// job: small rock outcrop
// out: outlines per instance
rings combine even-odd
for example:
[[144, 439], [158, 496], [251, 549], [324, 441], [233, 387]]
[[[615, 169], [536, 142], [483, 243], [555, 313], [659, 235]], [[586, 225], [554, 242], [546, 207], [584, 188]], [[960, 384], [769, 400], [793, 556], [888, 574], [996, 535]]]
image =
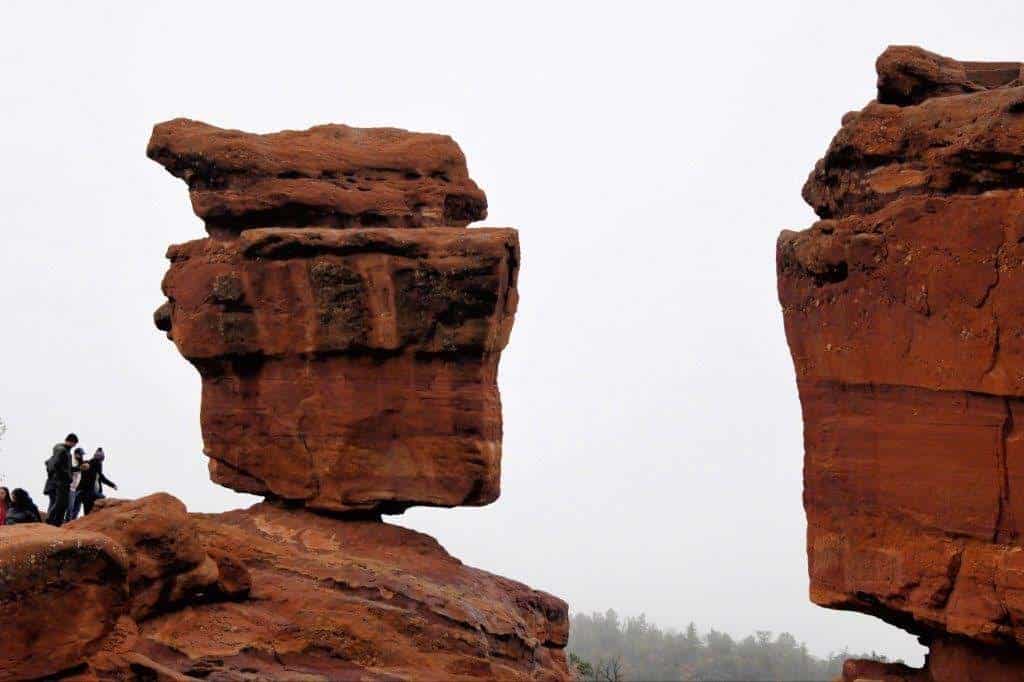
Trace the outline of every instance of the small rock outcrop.
[[57, 529], [41, 524], [0, 527], [0, 681], [40, 679], [72, 670], [100, 648], [128, 607], [128, 559], [126, 551], [108, 536], [86, 531]]
[[822, 219], [803, 232], [784, 231], [777, 242], [778, 287], [803, 410], [805, 441], [805, 501], [811, 600], [824, 606], [870, 613], [919, 636], [931, 650], [925, 670], [849, 661], [844, 678], [931, 681], [1024, 679], [1024, 431], [1024, 107], [1021, 64], [959, 62], [912, 47], [888, 49], [878, 60], [878, 100], [844, 117], [842, 127], [804, 186], [804, 197]]
[[211, 554], [201, 536], [200, 528], [189, 515], [184, 504], [165, 492], [132, 501], [110, 500], [101, 502], [97, 512], [72, 522], [66, 527], [78, 531], [90, 531], [110, 537], [126, 550], [129, 559], [130, 615], [138, 621], [185, 603], [195, 603], [205, 599], [228, 598], [244, 595], [249, 587], [246, 572], [233, 557], [220, 553]]

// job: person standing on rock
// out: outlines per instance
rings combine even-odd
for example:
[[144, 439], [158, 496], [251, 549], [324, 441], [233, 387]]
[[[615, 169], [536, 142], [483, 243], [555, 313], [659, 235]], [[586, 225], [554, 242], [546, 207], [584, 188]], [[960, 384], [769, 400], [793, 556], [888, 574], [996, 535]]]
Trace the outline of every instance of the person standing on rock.
[[82, 474], [78, 486], [78, 493], [82, 506], [83, 515], [89, 515], [96, 500], [104, 496], [102, 486], [107, 485], [117, 491], [117, 485], [103, 475], [103, 463], [105, 459], [105, 454], [102, 448], [98, 448], [92, 459], [82, 464]]
[[73, 453], [74, 462], [72, 472], [72, 479], [69, 488], [69, 495], [68, 510], [66, 515], [65, 522], [71, 521], [77, 518], [81, 509], [82, 501], [78, 489], [83, 470], [87, 470], [90, 466], [84, 462], [85, 450], [80, 447], [76, 447]]
[[70, 486], [74, 467], [71, 450], [79, 441], [77, 435], [70, 432], [62, 443], [57, 443], [53, 448], [53, 453], [46, 463], [47, 479], [44, 492], [50, 499], [46, 522], [51, 525], [59, 527], [63, 524], [67, 514]]
[[6, 516], [5, 525], [14, 525], [22, 523], [40, 523], [42, 519], [39, 511], [29, 495], [24, 489], [16, 488], [11, 495], [11, 503]]
[[0, 526], [5, 525], [8, 510], [11, 502], [10, 490], [5, 486], [0, 486]]

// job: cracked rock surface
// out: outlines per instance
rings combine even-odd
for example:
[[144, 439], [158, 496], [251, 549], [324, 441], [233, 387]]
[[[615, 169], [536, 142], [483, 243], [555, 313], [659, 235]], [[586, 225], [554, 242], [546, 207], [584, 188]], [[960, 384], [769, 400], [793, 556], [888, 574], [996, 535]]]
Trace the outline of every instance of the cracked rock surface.
[[889, 48], [878, 60], [879, 99], [850, 115], [805, 184], [804, 196], [822, 219], [803, 232], [783, 231], [777, 245], [778, 290], [803, 409], [805, 441], [805, 502], [811, 599], [820, 605], [872, 614], [919, 636], [933, 651], [923, 671], [851, 661], [845, 679], [929, 680], [1024, 679], [1020, 653], [1024, 638], [1024, 296], [1024, 97], [1019, 64], [959, 62], [914, 47]]

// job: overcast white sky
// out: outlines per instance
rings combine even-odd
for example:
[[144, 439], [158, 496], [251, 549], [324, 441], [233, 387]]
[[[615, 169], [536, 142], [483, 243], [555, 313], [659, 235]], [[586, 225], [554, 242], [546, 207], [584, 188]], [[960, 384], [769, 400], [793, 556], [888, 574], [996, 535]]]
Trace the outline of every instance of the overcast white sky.
[[144, 156], [151, 125], [179, 115], [260, 133], [332, 122], [449, 133], [460, 143], [491, 204], [489, 224], [520, 228], [523, 251], [520, 313], [500, 370], [505, 416], [503, 496], [484, 509], [414, 510], [392, 521], [429, 532], [463, 561], [564, 596], [575, 611], [614, 609], [677, 628], [693, 621], [743, 636], [756, 629], [789, 630], [819, 654], [847, 646], [920, 660], [913, 638], [867, 616], [823, 610], [808, 603], [801, 486], [801, 419], [775, 291], [774, 242], [779, 229], [808, 227], [814, 216], [800, 198], [800, 186], [847, 112], [873, 97], [874, 59], [889, 43], [914, 43], [962, 59], [1020, 59], [1023, 11], [1018, 3], [909, 2], [625, 3], [373, 3], [189, 3], [4, 3], [0, 9], [0, 195], [3, 241], [0, 250], [0, 414], [10, 425], [0, 453], [0, 477], [39, 495], [48, 448], [70, 429], [108, 452], [107, 472], [129, 497], [167, 489], [198, 511], [224, 510], [252, 501], [209, 483], [198, 426], [199, 376], [152, 325], [168, 245], [204, 235], [182, 184]]

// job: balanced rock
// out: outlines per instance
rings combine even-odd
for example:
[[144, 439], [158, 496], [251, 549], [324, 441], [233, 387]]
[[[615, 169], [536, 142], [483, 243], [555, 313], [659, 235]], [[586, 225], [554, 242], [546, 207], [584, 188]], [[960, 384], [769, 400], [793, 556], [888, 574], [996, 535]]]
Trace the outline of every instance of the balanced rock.
[[343, 230], [251, 230], [230, 241], [205, 239], [170, 248], [171, 269], [164, 281], [166, 328], [182, 354], [196, 366], [203, 378], [202, 427], [212, 478], [236, 490], [301, 502], [311, 507], [339, 511], [401, 511], [412, 504], [442, 506], [487, 504], [498, 498], [501, 450], [501, 410], [496, 380], [499, 353], [508, 341], [516, 305], [518, 241], [513, 229], [368, 229]]
[[384, 227], [463, 226], [486, 217], [486, 196], [468, 176], [464, 154], [450, 137], [388, 128], [355, 128], [343, 125], [321, 125], [305, 131], [286, 131], [264, 135], [222, 129], [189, 119], [177, 119], [156, 125], [146, 153], [188, 184], [194, 210], [213, 234], [223, 235], [260, 227]]
[[74, 669], [97, 651], [127, 608], [128, 600], [127, 568], [128, 559], [124, 550], [108, 537], [88, 531], [58, 529], [40, 523], [0, 527], [0, 680], [41, 679]]
[[89, 663], [87, 674], [99, 679], [147, 678], [329, 682], [336, 680], [490, 680], [567, 682], [568, 609], [564, 601], [516, 582], [465, 566], [427, 536], [381, 522], [380, 515], [416, 506], [487, 505], [499, 496], [502, 426], [497, 377], [499, 356], [509, 339], [518, 300], [519, 244], [515, 229], [464, 227], [485, 214], [486, 201], [466, 173], [464, 157], [450, 138], [392, 130], [321, 126], [306, 132], [256, 136], [181, 120], [156, 126], [148, 154], [189, 183], [196, 212], [207, 221], [210, 237], [170, 247], [163, 289], [167, 299], [153, 318], [202, 377], [201, 427], [213, 481], [269, 500], [248, 510], [216, 515], [189, 515], [160, 495], [100, 511], [94, 524], [125, 543], [133, 557], [133, 614]]
[[[917, 635], [933, 649], [925, 671], [886, 668], [894, 680], [1024, 679], [1021, 655], [1024, 638], [1024, 376], [1024, 189], [1024, 90], [1019, 81], [1019, 65], [961, 63], [913, 48], [891, 48], [878, 61], [880, 100], [849, 116], [805, 185], [804, 196], [823, 219], [803, 232], [784, 231], [778, 240], [778, 283], [787, 337], [794, 362], [805, 424], [805, 484], [811, 600], [823, 606], [872, 614]], [[872, 678], [871, 663], [850, 662], [847, 679]], [[1014, 678], [993, 677], [980, 660], [1002, 661]]]

